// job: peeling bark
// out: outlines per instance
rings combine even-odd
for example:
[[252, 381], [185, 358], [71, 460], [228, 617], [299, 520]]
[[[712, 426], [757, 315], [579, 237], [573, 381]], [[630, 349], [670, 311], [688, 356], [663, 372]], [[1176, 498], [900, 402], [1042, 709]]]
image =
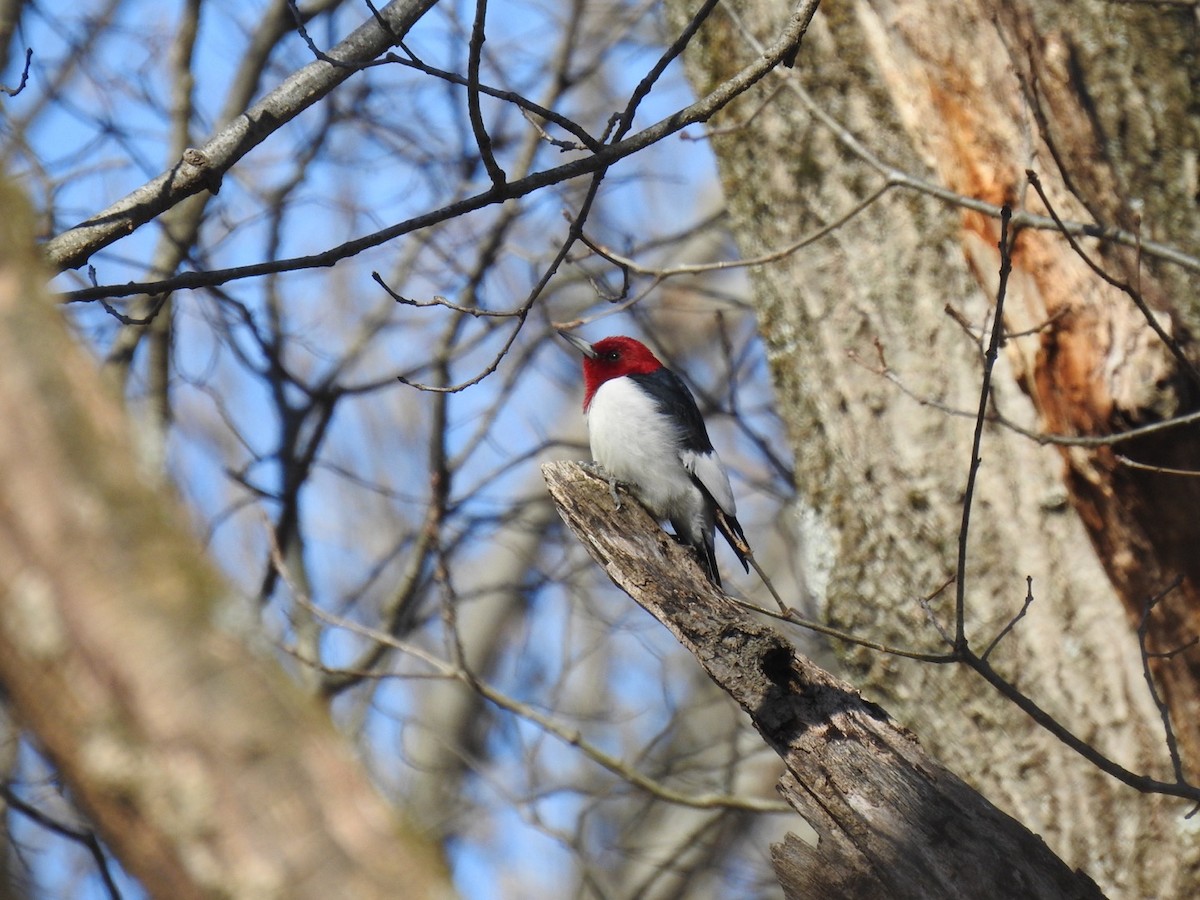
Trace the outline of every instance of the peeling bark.
[[[1062, 21], [1039, 27], [1033, 3], [932, 4], [880, 1], [862, 15], [877, 58], [890, 61], [881, 71], [911, 136], [941, 182], [955, 192], [997, 203], [1012, 202], [1045, 211], [1025, 182], [1023, 159], [1037, 171], [1056, 210], [1064, 217], [1132, 230], [1139, 227], [1130, 186], [1138, 173], [1121, 170], [1095, 97], [1110, 87], [1088, 66], [1081, 43], [1093, 36]], [[1016, 277], [1006, 308], [1006, 327], [1013, 333], [1035, 332], [1008, 342], [1019, 380], [1034, 402], [1044, 432], [1070, 437], [1107, 435], [1197, 410], [1200, 372], [1191, 367], [1199, 356], [1167, 291], [1130, 249], [1093, 241], [1085, 248], [1102, 268], [1140, 293], [1161, 329], [1182, 344], [1182, 361], [1165, 345], [1130, 296], [1096, 276], [1060, 234], [1024, 230], [1012, 255]], [[1149, 619], [1152, 650], [1182, 647], [1200, 632], [1200, 499], [1200, 480], [1127, 467], [1118, 455], [1152, 466], [1200, 472], [1200, 429], [1192, 426], [1161, 432], [1115, 448], [1061, 449], [1070, 497], [1133, 624], [1142, 618], [1148, 601], [1182, 578]], [[1155, 662], [1193, 778], [1200, 774], [1200, 650]], [[963, 217], [963, 238], [975, 278], [989, 291], [999, 266], [996, 221], [968, 212]], [[1126, 30], [1145, 25], [1157, 31], [1177, 17], [1157, 15], [1124, 20]], [[957, 35], [950, 45], [939, 36]]]

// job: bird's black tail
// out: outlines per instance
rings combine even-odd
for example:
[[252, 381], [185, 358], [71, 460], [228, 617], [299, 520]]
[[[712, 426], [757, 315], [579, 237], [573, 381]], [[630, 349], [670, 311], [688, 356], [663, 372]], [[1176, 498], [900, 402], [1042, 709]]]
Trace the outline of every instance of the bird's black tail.
[[[737, 556], [745, 571], [749, 573], [752, 552], [740, 524], [735, 516], [726, 514], [701, 481], [693, 475], [691, 480], [704, 495], [714, 512], [715, 524]], [[710, 581], [719, 588], [722, 586], [715, 556], [715, 543], [711, 533], [705, 533], [700, 544], [695, 546]]]
[[[742, 529], [736, 517], [727, 515], [716, 506], [715, 524], [727, 541], [748, 573], [751, 551]], [[705, 529], [698, 541], [692, 545], [708, 578], [716, 587], [721, 588], [722, 583], [716, 558], [714, 535]]]
[[711, 533], [704, 533], [697, 544], [693, 545], [696, 552], [708, 578], [716, 587], [721, 588], [722, 584], [715, 554], [715, 543]]

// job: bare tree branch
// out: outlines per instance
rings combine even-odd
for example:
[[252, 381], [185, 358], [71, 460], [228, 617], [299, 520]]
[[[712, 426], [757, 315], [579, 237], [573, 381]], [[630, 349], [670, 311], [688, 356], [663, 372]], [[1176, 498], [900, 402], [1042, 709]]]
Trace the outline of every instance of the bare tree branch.
[[436, 0], [393, 0], [379, 14], [392, 30], [387, 31], [373, 17], [328, 52], [330, 57], [353, 67], [347, 68], [318, 60], [300, 69], [201, 146], [187, 151], [173, 167], [95, 216], [48, 241], [43, 249], [51, 266], [58, 271], [81, 266], [92, 254], [130, 233], [185, 198], [206, 189], [216, 192], [226, 171], [289, 120], [316, 103], [360, 69], [352, 65], [373, 59], [398, 41], [435, 4]]
[[[775, 40], [750, 64], [702, 98], [670, 116], [591, 155], [482, 192], [316, 254], [205, 272], [187, 273], [153, 283], [112, 285], [77, 290], [64, 295], [72, 302], [206, 287], [266, 274], [328, 266], [396, 238], [488, 206], [523, 197], [539, 189], [583, 175], [592, 175], [690, 125], [706, 120], [767, 75], [802, 38], [817, 7], [817, 0], [801, 0]], [[167, 207], [139, 205], [168, 191], [166, 196], [178, 198], [201, 189], [194, 173], [182, 180], [186, 183], [168, 190], [175, 177], [170, 172], [137, 191], [95, 219], [57, 237], [47, 244], [47, 255], [58, 269], [81, 265], [89, 255], [133, 228], [157, 214]], [[290, 94], [299, 75], [324, 63], [317, 62], [303, 69], [267, 98]], [[205, 146], [223, 145], [229, 141], [219, 136]], [[212, 166], [206, 149], [202, 148], [206, 168]], [[266, 99], [246, 114], [250, 119]], [[242, 156], [228, 157], [226, 168]], [[229, 131], [241, 129], [241, 118]], [[125, 232], [113, 226], [125, 221]]]

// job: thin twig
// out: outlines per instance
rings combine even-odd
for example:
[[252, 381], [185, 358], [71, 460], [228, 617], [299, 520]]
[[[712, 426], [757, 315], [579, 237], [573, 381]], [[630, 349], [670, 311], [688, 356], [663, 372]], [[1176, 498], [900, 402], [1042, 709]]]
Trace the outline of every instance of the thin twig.
[[[1025, 428], [994, 409], [987, 414], [986, 423], [998, 425], [1040, 445], [1069, 446], [1088, 448], [1108, 447], [1130, 442], [1149, 435], [1200, 422], [1200, 411], [1194, 412], [1107, 435], [1075, 436], [1049, 433]], [[960, 418], [976, 418], [977, 411], [956, 408], [937, 400], [918, 394], [904, 383], [893, 369], [868, 366], [854, 351], [848, 351], [847, 357], [875, 374], [889, 381], [906, 396], [921, 406]], [[1118, 460], [1131, 467], [1170, 474], [1193, 475], [1191, 470], [1172, 469], [1140, 463], [1119, 455]]]
[[1034, 597], [1032, 593], [1032, 576], [1027, 575], [1027, 593], [1021, 608], [988, 645], [981, 657], [986, 662], [991, 654], [1005, 637], [1014, 629], [1017, 624], [1026, 614], [1034, 601]]
[[372, 279], [384, 289], [393, 300], [404, 305], [416, 308], [441, 308], [478, 318], [510, 318], [522, 315], [521, 309], [507, 310], [489, 310], [474, 306], [464, 306], [450, 302], [447, 298], [436, 295], [428, 301], [420, 301], [405, 297], [401, 295], [389, 286], [378, 272], [373, 270], [371, 274]]
[[[924, 612], [931, 625], [947, 645], [953, 647], [954, 640], [938, 618], [932, 606], [932, 601], [946, 589], [949, 585], [955, 581], [956, 575], [950, 575], [939, 588], [925, 596], [918, 598], [918, 603]], [[954, 661], [958, 661], [957, 655], [951, 653], [949, 658]]]
[[155, 320], [162, 309], [170, 295], [165, 293], [157, 296], [150, 310], [144, 317], [134, 317], [123, 314], [105, 300], [99, 301], [105, 312], [125, 326], [147, 326]]
[[62, 823], [21, 799], [8, 784], [0, 784], [0, 798], [12, 809], [51, 832], [80, 844], [89, 852], [95, 862], [102, 881], [111, 900], [121, 900], [122, 895], [115, 882], [102, 847], [94, 832], [89, 830], [77, 829]]
[[607, 260], [637, 274], [653, 276], [660, 282], [672, 277], [759, 266], [780, 260], [805, 248], [836, 231], [866, 210], [883, 196], [893, 185], [883, 184], [833, 220], [811, 232], [784, 246], [756, 256], [705, 263], [684, 264], [663, 269], [650, 267], [640, 263], [586, 237], [581, 240], [593, 251]]
[[27, 85], [33, 53], [32, 48], [26, 48], [25, 53], [25, 59], [18, 85], [14, 88], [10, 88], [6, 86], [0, 85], [0, 89], [10, 97], [14, 97], [21, 93]]
[[[1185, 477], [1200, 477], [1200, 471], [1147, 464], [1132, 459], [1122, 454], [1114, 454], [1117, 461], [1130, 468], [1161, 474]], [[1200, 416], [1200, 414], [1191, 414], [1195, 416]]]
[[984, 360], [979, 406], [974, 432], [968, 476], [962, 504], [962, 514], [958, 540], [958, 552], [955, 606], [955, 651], [965, 651], [967, 647], [965, 628], [965, 601], [966, 573], [969, 527], [976, 479], [981, 461], [979, 454], [990, 395], [992, 371], [997, 358], [1000, 339], [1003, 329], [1003, 310], [1008, 278], [1011, 271], [1011, 249], [1010, 232], [1011, 208], [1006, 205], [1001, 213], [1001, 231], [998, 244], [1001, 262], [991, 337]]
[[[1152, 656], [1159, 656], [1150, 652], [1147, 645], [1147, 639], [1151, 614], [1155, 607], [1169, 594], [1182, 584], [1183, 577], [1179, 576], [1160, 593], [1147, 599], [1138, 625], [1137, 634], [1142, 663], [1143, 674], [1151, 697], [1160, 715], [1164, 731], [1164, 736], [1176, 781], [1183, 782], [1185, 779], [1182, 761], [1172, 723], [1170, 709], [1158, 690], [1151, 669], [1150, 660]], [[1179, 652], [1179, 648], [1172, 652]]]
[[480, 103], [479, 77], [483, 43], [487, 40], [485, 27], [487, 7], [487, 0], [476, 0], [475, 17], [469, 43], [467, 83], [467, 105], [470, 124], [483, 165], [495, 188], [502, 190], [507, 181], [507, 175], [495, 159], [492, 141], [484, 123]]
[[[477, 86], [479, 93], [502, 100], [515, 106], [528, 118], [535, 116], [550, 122], [572, 135], [579, 141], [580, 145], [568, 145], [564, 142], [550, 141], [565, 149], [599, 151], [603, 145], [602, 141], [595, 138], [581, 125], [566, 116], [528, 99], [516, 92], [496, 88], [480, 82]], [[401, 44], [406, 56], [401, 58], [391, 54], [387, 57], [390, 61], [460, 86], [467, 86], [469, 80], [463, 75], [435, 67], [423, 61]]]
[[743, 539], [729, 523], [724, 511], [718, 505], [715, 510], [715, 515], [717, 528], [725, 538], [744, 558], [753, 569], [777, 604], [781, 613], [786, 617], [790, 614], [791, 610], [783, 601], [770, 579], [758, 563], [747, 541]]
[[800, 628], [835, 639], [841, 642], [893, 656], [931, 664], [948, 664], [960, 662], [959, 658], [953, 654], [938, 654], [895, 647], [858, 636], [850, 633], [801, 616], [793, 608], [781, 613], [736, 598], [730, 598], [739, 607]]

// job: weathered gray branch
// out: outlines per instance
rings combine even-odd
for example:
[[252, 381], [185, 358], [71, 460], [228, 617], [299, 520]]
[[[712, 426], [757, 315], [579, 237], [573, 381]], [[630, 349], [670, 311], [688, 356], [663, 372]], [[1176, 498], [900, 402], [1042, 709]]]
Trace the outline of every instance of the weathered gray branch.
[[814, 847], [794, 838], [772, 848], [776, 870], [789, 898], [1014, 898], [1100, 898], [1101, 892], [1086, 874], [1071, 871], [1039, 838], [925, 754], [914, 735], [894, 723], [882, 709], [798, 653], [785, 637], [751, 617], [707, 581], [697, 564], [634, 502], [615, 510], [606, 482], [576, 463], [546, 463], [542, 471], [562, 517], [618, 586], [665, 625], [698, 660], [708, 674], [749, 713], [757, 729], [788, 767], [778, 788], [788, 801], [817, 831], [820, 843]]

